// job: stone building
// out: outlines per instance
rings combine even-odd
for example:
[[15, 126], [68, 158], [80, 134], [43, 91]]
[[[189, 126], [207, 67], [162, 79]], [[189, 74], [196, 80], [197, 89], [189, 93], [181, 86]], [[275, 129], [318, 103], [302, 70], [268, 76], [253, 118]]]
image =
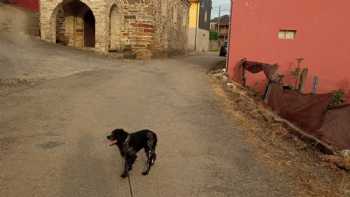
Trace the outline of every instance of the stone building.
[[159, 54], [184, 52], [186, 49], [188, 26], [188, 20], [189, 4], [188, 0], [40, 0], [40, 11], [41, 33], [42, 39], [50, 42], [63, 44], [79, 48], [93, 48], [97, 51], [104, 52], [129, 52], [137, 57], [140, 56], [155, 56]]

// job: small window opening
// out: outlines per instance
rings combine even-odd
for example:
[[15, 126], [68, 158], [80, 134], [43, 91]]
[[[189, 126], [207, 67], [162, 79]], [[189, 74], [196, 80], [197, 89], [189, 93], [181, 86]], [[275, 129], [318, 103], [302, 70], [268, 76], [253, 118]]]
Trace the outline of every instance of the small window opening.
[[278, 34], [278, 38], [284, 40], [293, 40], [297, 37], [296, 36], [297, 31], [295, 30], [280, 30]]

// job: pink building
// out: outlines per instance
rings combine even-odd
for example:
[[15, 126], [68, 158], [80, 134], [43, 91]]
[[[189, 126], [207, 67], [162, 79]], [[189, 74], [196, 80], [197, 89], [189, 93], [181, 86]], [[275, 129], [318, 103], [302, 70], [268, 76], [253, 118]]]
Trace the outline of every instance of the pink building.
[[[276, 63], [280, 65], [279, 72], [285, 75], [285, 81], [291, 83], [288, 76], [297, 66], [297, 58], [304, 58], [301, 67], [308, 67], [308, 76], [305, 85], [305, 92], [307, 93], [311, 91], [315, 77], [319, 78], [317, 92], [322, 93], [342, 89], [349, 95], [350, 91], [350, 28], [349, 23], [350, 13], [348, 9], [350, 6], [350, 0], [338, 0], [334, 2], [321, 0], [234, 0], [232, 8], [232, 16], [231, 33], [229, 55], [229, 77], [234, 80], [234, 68], [236, 63], [242, 58], [246, 58], [249, 60], [267, 63]], [[248, 76], [248, 84], [261, 86], [265, 85], [263, 78], [255, 76]]]

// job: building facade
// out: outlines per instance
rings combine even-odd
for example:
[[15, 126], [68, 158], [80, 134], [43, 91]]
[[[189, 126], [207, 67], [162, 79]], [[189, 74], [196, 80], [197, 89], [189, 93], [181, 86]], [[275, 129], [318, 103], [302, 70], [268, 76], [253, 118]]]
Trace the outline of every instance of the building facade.
[[189, 4], [188, 0], [84, 0], [40, 0], [41, 38], [45, 41], [62, 44], [79, 48], [91, 48], [101, 52], [130, 52], [136, 56], [155, 56], [159, 54], [182, 52], [186, 49], [188, 25], [188, 20]]
[[[288, 78], [294, 72], [297, 67], [308, 68], [308, 73], [304, 92], [309, 93], [313, 88], [317, 88], [317, 93], [322, 93], [329, 92], [340, 89], [349, 95], [350, 91], [350, 57], [348, 53], [350, 52], [350, 29], [348, 25], [349, 12], [347, 10], [350, 5], [350, 1], [346, 0], [339, 0], [335, 3], [331, 3], [327, 1], [311, 0], [287, 0], [283, 1], [277, 0], [236, 0], [233, 6], [230, 44], [228, 70], [230, 78], [234, 79], [235, 65], [241, 58], [268, 63], [277, 63], [279, 66], [279, 72], [284, 75], [285, 83], [289, 83]], [[261, 78], [251, 78], [250, 84], [261, 83]]]
[[221, 43], [226, 40], [228, 39], [230, 23], [230, 16], [228, 15], [223, 15], [225, 16], [217, 17], [211, 20], [210, 25], [210, 31], [219, 33], [218, 34], [218, 37], [221, 42]]
[[210, 0], [190, 0], [189, 20], [188, 43], [188, 50], [192, 51], [205, 52], [209, 50], [209, 39], [210, 21], [211, 15], [212, 1]]
[[230, 16], [228, 15], [223, 15], [225, 16], [217, 17], [211, 20], [210, 25], [210, 31], [213, 36], [214, 33], [215, 37], [214, 38], [212, 37], [210, 41], [210, 50], [211, 50], [215, 51], [220, 49], [220, 47], [224, 45], [224, 42], [228, 40], [230, 24]]

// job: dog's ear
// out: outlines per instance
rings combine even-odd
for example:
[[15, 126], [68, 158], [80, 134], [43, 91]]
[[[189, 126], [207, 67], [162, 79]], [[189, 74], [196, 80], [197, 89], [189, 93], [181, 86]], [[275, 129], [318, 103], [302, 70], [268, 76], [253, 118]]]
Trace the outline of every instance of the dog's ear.
[[112, 132], [116, 133], [117, 132], [125, 132], [125, 130], [120, 128], [116, 128], [118, 129], [114, 129]]
[[123, 129], [115, 129], [113, 132], [113, 134], [118, 141], [118, 142], [123, 143], [129, 134]]
[[115, 136], [119, 134], [117, 133], [123, 132], [119, 129], [114, 129], [111, 133], [111, 135]]

